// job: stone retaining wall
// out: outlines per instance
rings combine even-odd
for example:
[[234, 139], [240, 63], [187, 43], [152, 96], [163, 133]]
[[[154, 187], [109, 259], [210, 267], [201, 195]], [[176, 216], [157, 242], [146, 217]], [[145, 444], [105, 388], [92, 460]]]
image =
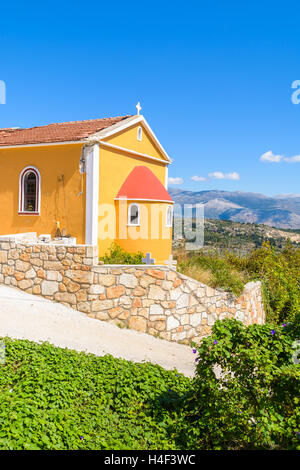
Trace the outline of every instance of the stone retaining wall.
[[117, 324], [121, 327], [127, 327], [172, 341], [188, 343], [209, 334], [216, 319], [236, 318], [247, 324], [265, 322], [265, 317], [261, 299], [261, 287], [259, 282], [247, 284], [241, 296], [237, 298], [231, 294], [218, 289], [213, 289], [164, 266], [143, 265], [133, 266], [98, 265], [98, 250], [96, 246], [79, 245], [71, 246], [50, 244], [26, 243], [10, 238], [0, 237], [0, 283], [17, 287], [31, 294], [40, 295], [50, 300], [57, 301], [85, 313], [91, 317]]

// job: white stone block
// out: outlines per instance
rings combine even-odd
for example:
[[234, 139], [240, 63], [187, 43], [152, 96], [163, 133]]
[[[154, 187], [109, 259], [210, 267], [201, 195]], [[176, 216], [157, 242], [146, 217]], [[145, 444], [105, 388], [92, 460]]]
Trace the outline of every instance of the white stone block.
[[49, 281], [45, 280], [47, 281], [43, 281], [41, 285], [42, 291], [42, 295], [46, 295], [50, 296], [52, 295], [59, 290], [58, 286], [58, 282], [53, 281]]
[[150, 307], [150, 315], [162, 315], [164, 314], [164, 310], [161, 305], [157, 304], [152, 304]]
[[182, 296], [182, 291], [180, 287], [177, 288], [170, 291], [170, 300], [177, 300], [180, 296], [181, 294]]
[[201, 314], [197, 313], [193, 314], [191, 314], [190, 317], [190, 324], [195, 327], [196, 327], [201, 324]]
[[178, 320], [174, 317], [173, 316], [169, 316], [167, 319], [167, 330], [169, 331], [173, 329], [178, 327], [180, 324]]
[[97, 284], [93, 284], [95, 285], [91, 285], [89, 291], [90, 294], [102, 294], [106, 291], [105, 290], [104, 286]]
[[137, 278], [132, 274], [123, 274], [120, 276], [119, 283], [129, 288], [135, 288], [138, 284]]
[[180, 309], [181, 308], [188, 307], [189, 305], [189, 294], [183, 294], [177, 299], [176, 304], [176, 308]]

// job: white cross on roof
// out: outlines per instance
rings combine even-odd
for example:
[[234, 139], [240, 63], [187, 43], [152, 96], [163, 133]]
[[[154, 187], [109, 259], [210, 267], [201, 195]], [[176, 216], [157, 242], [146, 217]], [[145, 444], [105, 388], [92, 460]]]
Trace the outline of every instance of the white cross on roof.
[[142, 108], [140, 104], [140, 102], [138, 102], [136, 106], [137, 110], [137, 114], [139, 115]]

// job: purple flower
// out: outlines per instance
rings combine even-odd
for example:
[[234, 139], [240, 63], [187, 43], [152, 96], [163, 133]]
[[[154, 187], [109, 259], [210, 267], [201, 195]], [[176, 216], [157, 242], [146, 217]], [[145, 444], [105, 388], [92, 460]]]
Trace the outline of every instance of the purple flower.
[[287, 325], [285, 323], [281, 326], [283, 327], [286, 327]]
[[275, 329], [271, 330], [271, 334], [274, 335], [275, 335], [275, 330], [273, 330]]
[[217, 344], [217, 340], [214, 340], [214, 344]]
[[192, 351], [195, 355], [197, 351], [198, 350], [194, 349]]
[[83, 440], [85, 438], [82, 436], [80, 436], [80, 440]]
[[199, 358], [197, 358], [196, 357], [195, 362], [198, 362], [199, 360]]

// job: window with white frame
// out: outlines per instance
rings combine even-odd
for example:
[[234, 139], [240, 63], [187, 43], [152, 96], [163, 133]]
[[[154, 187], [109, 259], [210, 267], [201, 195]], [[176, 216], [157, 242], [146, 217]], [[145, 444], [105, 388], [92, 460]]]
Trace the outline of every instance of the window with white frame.
[[27, 167], [20, 173], [19, 186], [19, 213], [30, 214], [39, 214], [40, 208], [40, 184], [41, 180], [39, 171], [33, 167]]
[[138, 141], [142, 141], [142, 127], [138, 127], [137, 132], [137, 139]]
[[128, 209], [128, 225], [137, 226], [141, 225], [140, 224], [140, 208], [138, 204], [135, 203], [130, 205]]
[[172, 206], [168, 206], [166, 214], [166, 227], [172, 227], [173, 217], [173, 210]]

